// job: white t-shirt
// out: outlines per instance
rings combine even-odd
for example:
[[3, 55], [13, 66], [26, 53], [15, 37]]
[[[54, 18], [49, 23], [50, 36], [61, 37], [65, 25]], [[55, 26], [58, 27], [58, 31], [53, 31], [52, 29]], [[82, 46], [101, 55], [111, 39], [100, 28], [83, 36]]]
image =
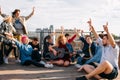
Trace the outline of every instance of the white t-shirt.
[[103, 46], [102, 41], [102, 39], [100, 38], [98, 38], [97, 41], [98, 42], [101, 47], [102, 45], [102, 55], [100, 63], [106, 60], [110, 62], [113, 66], [114, 67], [118, 68], [116, 69], [119, 70], [118, 62], [119, 52], [119, 47], [116, 45], [114, 49], [111, 45], [105, 46]]

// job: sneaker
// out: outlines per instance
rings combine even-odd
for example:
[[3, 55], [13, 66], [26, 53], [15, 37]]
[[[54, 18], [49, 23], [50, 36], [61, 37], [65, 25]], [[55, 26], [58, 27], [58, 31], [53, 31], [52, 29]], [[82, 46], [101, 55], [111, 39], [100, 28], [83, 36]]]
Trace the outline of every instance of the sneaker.
[[75, 64], [76, 69], [77, 68], [80, 68], [82, 66], [79, 64]]
[[53, 68], [53, 65], [49, 64], [45, 64], [45, 67], [48, 68]]
[[40, 61], [39, 63], [45, 65], [46, 63], [44, 61]]
[[17, 63], [21, 63], [21, 60], [20, 59], [16, 59], [15, 62]]
[[77, 77], [76, 80], [89, 80], [84, 76], [80, 77]]
[[8, 58], [6, 57], [4, 57], [4, 63], [6, 64], [10, 64], [8, 62]]
[[53, 64], [49, 64], [51, 65], [51, 69], [52, 68], [55, 66]]

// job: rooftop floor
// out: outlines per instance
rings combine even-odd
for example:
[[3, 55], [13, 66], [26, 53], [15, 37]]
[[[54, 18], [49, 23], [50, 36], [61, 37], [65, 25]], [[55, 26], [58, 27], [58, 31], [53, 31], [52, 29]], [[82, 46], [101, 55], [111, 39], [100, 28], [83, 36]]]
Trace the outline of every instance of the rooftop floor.
[[[22, 66], [19, 64], [15, 64], [13, 60], [9, 60], [10, 63], [8, 65], [6, 64], [0, 65], [0, 80], [75, 80], [75, 77], [84, 75], [86, 73], [84, 72], [77, 72], [77, 70], [74, 66], [73, 64], [69, 67], [62, 67], [54, 66], [54, 68], [53, 69], [41, 68], [36, 67], [31, 65], [32, 66], [29, 66], [25, 67], [27, 66]], [[116, 80], [120, 80], [120, 73], [117, 79], [113, 79]], [[90, 79], [93, 80], [95, 79]]]

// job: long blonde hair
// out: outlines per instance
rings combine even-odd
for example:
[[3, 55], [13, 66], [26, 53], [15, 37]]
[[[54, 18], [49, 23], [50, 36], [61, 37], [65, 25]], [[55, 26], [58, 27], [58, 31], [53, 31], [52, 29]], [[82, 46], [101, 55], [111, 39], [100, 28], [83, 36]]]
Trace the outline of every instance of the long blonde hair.
[[62, 45], [61, 40], [63, 40], [65, 45], [66, 41], [67, 41], [65, 36], [63, 35], [65, 34], [60, 34], [57, 39], [56, 41], [56, 45], [59, 46], [61, 43]]

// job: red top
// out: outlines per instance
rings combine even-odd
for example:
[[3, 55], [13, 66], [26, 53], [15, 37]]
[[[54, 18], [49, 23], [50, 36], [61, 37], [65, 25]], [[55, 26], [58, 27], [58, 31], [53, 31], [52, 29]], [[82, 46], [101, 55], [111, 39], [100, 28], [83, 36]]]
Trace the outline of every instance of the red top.
[[67, 51], [69, 50], [67, 48], [66, 45], [61, 44], [60, 43], [59, 48], [64, 48], [66, 52]]
[[76, 38], [76, 34], [72, 36], [68, 41], [68, 43], [74, 42], [72, 41]]

